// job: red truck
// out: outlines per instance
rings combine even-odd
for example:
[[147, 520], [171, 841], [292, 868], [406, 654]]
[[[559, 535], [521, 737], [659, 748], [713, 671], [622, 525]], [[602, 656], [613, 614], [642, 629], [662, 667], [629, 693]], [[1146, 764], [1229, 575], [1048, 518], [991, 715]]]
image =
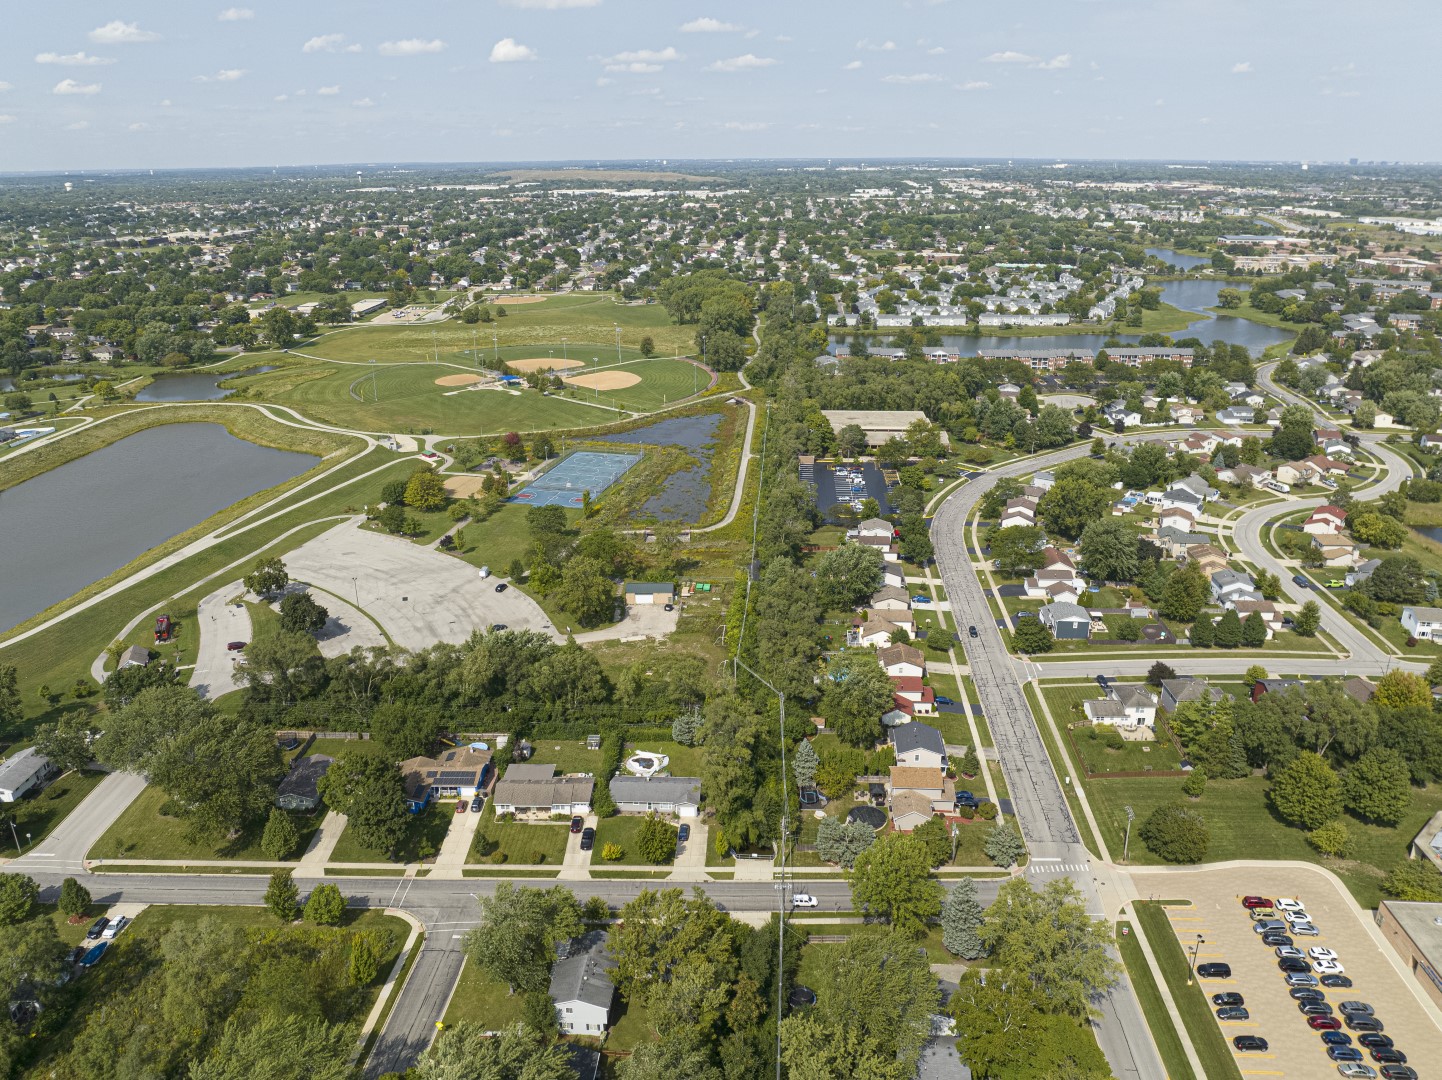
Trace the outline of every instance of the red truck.
[[170, 641], [172, 633], [172, 624], [170, 616], [163, 614], [156, 619], [154, 631], [154, 639], [157, 643]]

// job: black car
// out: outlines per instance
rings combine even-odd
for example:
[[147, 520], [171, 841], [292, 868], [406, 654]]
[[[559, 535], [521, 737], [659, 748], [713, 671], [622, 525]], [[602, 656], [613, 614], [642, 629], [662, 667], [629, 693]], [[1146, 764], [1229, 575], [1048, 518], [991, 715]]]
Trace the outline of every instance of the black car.
[[1383, 1080], [1418, 1080], [1418, 1074], [1411, 1066], [1400, 1064], [1390, 1064], [1382, 1066], [1380, 1073]]
[[1298, 1001], [1298, 1011], [1305, 1016], [1333, 1016], [1333, 1007], [1325, 1001], [1317, 1000]]
[[1253, 1035], [1241, 1035], [1233, 1038], [1232, 1042], [1236, 1050], [1242, 1052], [1266, 1052], [1270, 1046], [1264, 1038]]
[[674, 604], [668, 603], [663, 606], [663, 610], [669, 612], [674, 610]]
[[102, 933], [109, 923], [108, 917], [102, 916], [97, 919], [86, 932], [86, 940], [98, 940]]
[[1356, 1013], [1343, 1013], [1343, 1022], [1349, 1030], [1370, 1033], [1381, 1033], [1384, 1029], [1382, 1022], [1373, 1016]]
[[1321, 1040], [1325, 1046], [1350, 1046], [1352, 1042], [1351, 1036], [1343, 1032], [1334, 1030], [1330, 1030], [1321, 1032]]
[[501, 582], [496, 585], [494, 591], [498, 593], [506, 591], [508, 587], [507, 583]]
[[1294, 942], [1293, 938], [1284, 933], [1278, 932], [1270, 932], [1263, 935], [1261, 939], [1266, 946], [1274, 948], [1279, 947], [1293, 946]]
[[1216, 1009], [1216, 1016], [1219, 1021], [1244, 1021], [1249, 1020], [1250, 1016], [1249, 1012], [1244, 1006], [1229, 1006]]
[[1199, 978], [1219, 978], [1223, 979], [1230, 978], [1232, 973], [1229, 965], [1225, 963], [1206, 963], [1198, 966], [1196, 972]]
[[1318, 990], [1308, 987], [1290, 989], [1289, 993], [1293, 1000], [1300, 1001], [1321, 1001], [1325, 1000], [1325, 996]]
[[595, 832], [594, 828], [588, 827], [582, 830], [580, 844], [580, 850], [587, 851], [592, 850], [594, 844]]
[[493, 632], [499, 632], [507, 630], [508, 628], [507, 624], [501, 623], [491, 624], [490, 631]]
[[471, 801], [470, 806], [471, 811], [478, 813], [482, 811], [484, 803], [484, 797], [480, 795], [475, 795]]
[[1322, 986], [1330, 988], [1351, 988], [1353, 984], [1351, 979], [1344, 975], [1339, 975], [1333, 974], [1320, 977], [1320, 982]]
[[968, 627], [969, 636], [972, 638], [976, 638], [979, 636], [977, 628], [974, 624]]
[[1245, 1004], [1243, 996], [1239, 993], [1233, 992], [1225, 992], [1212, 995], [1211, 1000], [1213, 1005], [1218, 1007], [1231, 1006], [1241, 1006]]
[[1296, 958], [1282, 958], [1277, 961], [1278, 969], [1284, 973], [1306, 973], [1310, 972], [1310, 965], [1304, 960]]
[[690, 825], [684, 823], [679, 826], [678, 833], [678, 843], [688, 841], [690, 836]]
[[1406, 1055], [1397, 1049], [1390, 1047], [1378, 1047], [1370, 1049], [1370, 1054], [1373, 1060], [1379, 1064], [1395, 1064], [1404, 1065], [1408, 1062]]
[[1395, 1045], [1391, 1037], [1377, 1033], [1361, 1034], [1356, 1041], [1361, 1045], [1368, 1048], [1390, 1048]]

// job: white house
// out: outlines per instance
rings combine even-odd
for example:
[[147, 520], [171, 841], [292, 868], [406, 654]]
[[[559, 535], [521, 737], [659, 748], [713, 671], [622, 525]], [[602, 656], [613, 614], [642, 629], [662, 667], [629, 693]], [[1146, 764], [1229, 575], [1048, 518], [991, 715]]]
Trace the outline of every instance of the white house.
[[1403, 608], [1400, 620], [1404, 631], [1411, 637], [1430, 640], [1442, 640], [1442, 607], [1407, 606]]
[[1213, 602], [1226, 606], [1229, 602], [1239, 600], [1262, 600], [1262, 595], [1255, 589], [1255, 582], [1249, 574], [1225, 568], [1211, 575], [1211, 592]]
[[618, 775], [609, 780], [610, 793], [620, 813], [654, 813], [690, 818], [698, 817], [701, 794], [701, 782], [699, 778], [662, 776], [645, 777]]
[[615, 989], [610, 973], [615, 966], [607, 951], [608, 934], [604, 931], [592, 931], [558, 947], [558, 958], [552, 968], [549, 994], [554, 1004], [560, 1029], [564, 1034], [603, 1035], [608, 1028]]
[[1124, 733], [1145, 733], [1145, 737], [1154, 734], [1155, 720], [1158, 704], [1157, 697], [1144, 685], [1123, 684], [1109, 687], [1105, 698], [1085, 701], [1084, 710], [1093, 723], [1104, 723], [1111, 724]]
[[43, 755], [33, 747], [29, 747], [11, 756], [0, 764], [0, 802], [13, 803], [32, 790], [37, 790], [57, 774], [59, 770]]
[[1302, 528], [1305, 533], [1316, 535], [1330, 535], [1340, 532], [1345, 523], [1346, 515], [1344, 511], [1334, 506], [1325, 505], [1317, 508], [1303, 524]]
[[884, 650], [892, 645], [892, 634], [899, 629], [897, 625], [881, 618], [869, 618], [859, 627], [848, 631], [847, 644], [854, 647], [858, 646]]
[[894, 534], [894, 527], [891, 522], [881, 518], [870, 518], [861, 522], [858, 527], [858, 536], [865, 537], [880, 537], [890, 540]]
[[1171, 506], [1162, 511], [1159, 518], [1159, 526], [1174, 528], [1184, 532], [1191, 532], [1196, 521], [1195, 513], [1183, 506]]
[[910, 610], [911, 606], [910, 596], [906, 592], [904, 588], [893, 586], [884, 586], [871, 597], [869, 607], [874, 610], [891, 611], [901, 611]]
[[1283, 614], [1273, 602], [1262, 600], [1235, 600], [1228, 605], [1244, 620], [1252, 614], [1258, 614], [1267, 630], [1267, 639], [1269, 640], [1282, 629]]
[[918, 677], [925, 676], [925, 662], [924, 655], [919, 649], [906, 645], [896, 645], [878, 650], [877, 658], [887, 676]]

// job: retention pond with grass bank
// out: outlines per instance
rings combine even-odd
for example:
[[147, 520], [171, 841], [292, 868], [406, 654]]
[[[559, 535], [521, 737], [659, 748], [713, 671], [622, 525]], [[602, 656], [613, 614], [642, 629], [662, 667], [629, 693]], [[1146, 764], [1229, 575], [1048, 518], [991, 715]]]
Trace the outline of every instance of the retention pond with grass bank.
[[227, 506], [308, 471], [318, 459], [309, 455], [271, 449], [234, 437], [219, 423], [186, 423], [146, 429], [0, 493], [0, 632], [9, 629], [127, 564], [145, 551], [194, 526]]
[[648, 499], [639, 510], [640, 515], [653, 515], [659, 521], [696, 524], [705, 513], [711, 493], [712, 451], [722, 419], [721, 415], [712, 412], [664, 420], [635, 430], [594, 437], [591, 441], [651, 446], [677, 446], [696, 458], [700, 464], [676, 473], [668, 478], [662, 491]]
[[220, 400], [233, 393], [234, 389], [220, 386], [222, 382], [247, 376], [262, 374], [276, 369], [274, 365], [265, 365], [242, 370], [221, 372], [195, 372], [158, 375], [135, 395], [136, 402], [175, 402]]

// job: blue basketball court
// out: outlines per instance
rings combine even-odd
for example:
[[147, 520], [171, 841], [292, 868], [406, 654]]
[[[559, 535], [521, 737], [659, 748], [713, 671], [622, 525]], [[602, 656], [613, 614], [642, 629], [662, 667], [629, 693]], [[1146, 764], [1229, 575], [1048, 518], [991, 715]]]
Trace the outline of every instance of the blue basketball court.
[[512, 501], [535, 506], [555, 505], [578, 507], [583, 505], [583, 493], [589, 491], [594, 501], [642, 458], [642, 454], [635, 454], [577, 451], [565, 458], [514, 496]]

